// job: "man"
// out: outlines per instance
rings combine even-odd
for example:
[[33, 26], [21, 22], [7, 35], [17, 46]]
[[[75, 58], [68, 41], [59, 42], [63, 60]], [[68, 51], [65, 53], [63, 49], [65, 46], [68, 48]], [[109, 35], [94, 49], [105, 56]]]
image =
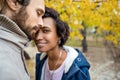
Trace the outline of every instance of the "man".
[[23, 56], [24, 52], [24, 47], [27, 46], [28, 42], [33, 39], [36, 33], [39, 29], [39, 27], [43, 25], [42, 19], [42, 15], [43, 17], [45, 11], [44, 4], [44, 0], [0, 0], [0, 80], [30, 80], [30, 78], [26, 69]]

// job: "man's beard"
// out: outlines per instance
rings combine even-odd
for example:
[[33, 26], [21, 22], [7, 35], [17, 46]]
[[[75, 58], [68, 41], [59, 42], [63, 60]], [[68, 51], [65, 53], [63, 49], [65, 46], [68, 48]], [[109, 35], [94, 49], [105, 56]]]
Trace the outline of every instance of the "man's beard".
[[33, 38], [33, 34], [30, 33], [32, 29], [30, 28], [32, 27], [26, 26], [25, 22], [26, 22], [29, 16], [27, 13], [26, 8], [27, 7], [22, 7], [18, 13], [13, 17], [13, 21], [17, 24], [24, 33], [28, 36], [29, 40], [32, 40]]

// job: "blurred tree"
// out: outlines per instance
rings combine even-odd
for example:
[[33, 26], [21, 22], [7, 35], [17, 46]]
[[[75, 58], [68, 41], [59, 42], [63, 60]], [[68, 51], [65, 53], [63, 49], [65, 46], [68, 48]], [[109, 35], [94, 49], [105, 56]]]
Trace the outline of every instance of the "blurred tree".
[[103, 35], [103, 38], [107, 40], [112, 42], [115, 45], [120, 45], [120, 0], [45, 0], [46, 5], [55, 9], [59, 12], [61, 18], [69, 24], [71, 29], [71, 33], [70, 38], [76, 38], [76, 37], [80, 39], [80, 40], [84, 39], [82, 35], [82, 34], [79, 33], [79, 29], [84, 29], [84, 27], [81, 23], [83, 20], [86, 27], [98, 26], [97, 32], [102, 35]]
[[87, 50], [87, 45], [86, 36], [87, 32], [86, 34], [86, 24], [85, 26], [84, 21], [82, 21], [82, 26], [83, 24], [84, 29], [81, 29], [80, 31], [83, 37], [82, 42], [82, 50], [83, 52], [87, 52], [88, 48]]

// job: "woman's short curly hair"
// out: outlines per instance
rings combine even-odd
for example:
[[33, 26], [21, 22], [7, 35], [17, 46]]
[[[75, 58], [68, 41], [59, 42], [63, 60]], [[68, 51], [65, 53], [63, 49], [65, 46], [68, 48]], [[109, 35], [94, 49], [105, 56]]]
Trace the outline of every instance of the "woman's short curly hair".
[[60, 17], [57, 11], [51, 8], [45, 7], [45, 13], [43, 17], [43, 18], [50, 17], [55, 21], [56, 31], [58, 36], [61, 37], [60, 41], [61, 39], [61, 43], [58, 45], [61, 47], [65, 44], [68, 38], [70, 33], [68, 24], [60, 19]]

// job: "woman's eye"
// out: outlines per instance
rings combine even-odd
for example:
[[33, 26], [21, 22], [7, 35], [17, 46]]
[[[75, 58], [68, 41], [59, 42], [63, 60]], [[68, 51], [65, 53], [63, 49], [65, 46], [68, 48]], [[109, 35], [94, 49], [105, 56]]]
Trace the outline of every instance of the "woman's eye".
[[50, 30], [43, 30], [44, 33], [46, 33], [50, 32]]

